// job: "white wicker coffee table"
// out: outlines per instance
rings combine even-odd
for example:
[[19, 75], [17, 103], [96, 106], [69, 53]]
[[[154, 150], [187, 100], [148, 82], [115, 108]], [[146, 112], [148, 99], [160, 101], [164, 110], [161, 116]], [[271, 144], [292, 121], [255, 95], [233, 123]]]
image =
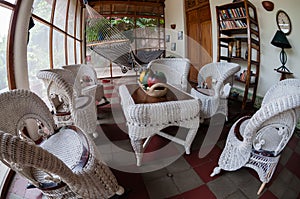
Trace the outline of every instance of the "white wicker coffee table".
[[[157, 134], [179, 144], [184, 146], [186, 154], [190, 154], [190, 147], [196, 135], [199, 125], [199, 117], [201, 104], [200, 100], [195, 98], [189, 94], [178, 89], [170, 85], [166, 96], [159, 98], [151, 97], [145, 94], [137, 84], [129, 84], [119, 86], [119, 94], [121, 99], [121, 103], [128, 127], [128, 131], [132, 146], [136, 156], [137, 162], [137, 166], [140, 166], [142, 159], [144, 146], [143, 145], [143, 140]], [[161, 131], [161, 130], [169, 126], [178, 126], [188, 128], [189, 130], [184, 140], [177, 137], [172, 136]]]

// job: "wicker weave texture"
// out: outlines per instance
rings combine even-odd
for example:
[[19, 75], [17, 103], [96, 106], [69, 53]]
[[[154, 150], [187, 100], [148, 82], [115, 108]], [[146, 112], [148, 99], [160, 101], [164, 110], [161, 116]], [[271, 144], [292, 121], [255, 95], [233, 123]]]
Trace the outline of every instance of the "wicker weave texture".
[[[128, 127], [129, 136], [131, 140], [131, 143], [136, 154], [137, 161], [137, 165], [140, 166], [142, 155], [142, 151], [143, 151], [141, 142], [145, 138], [152, 137], [155, 133], [163, 136], [184, 146], [188, 155], [190, 152], [190, 147], [193, 141], [199, 126], [199, 120], [200, 108], [201, 104], [199, 100], [194, 98], [188, 100], [170, 101], [157, 103], [143, 104], [135, 104], [125, 84], [119, 87], [119, 93], [124, 114], [126, 119], [126, 123]], [[166, 136], [159, 131], [168, 126], [180, 126], [185, 127], [189, 129], [188, 135], [185, 140], [180, 141], [170, 136]]]
[[[221, 169], [232, 171], [236, 170], [244, 166], [254, 169], [258, 174], [260, 179], [263, 183], [267, 183], [271, 179], [280, 157], [282, 151], [285, 147], [293, 134], [299, 115], [295, 113], [300, 109], [300, 80], [296, 79], [287, 79], [279, 82], [272, 86], [267, 92], [263, 100], [261, 108], [249, 119], [244, 120], [241, 118], [233, 125], [229, 132], [225, 147], [219, 159], [218, 166], [214, 170], [212, 176], [219, 173]], [[237, 136], [237, 131], [242, 137]]]
[[89, 86], [94, 85], [98, 86], [97, 87], [96, 92], [92, 94], [95, 96], [95, 100], [99, 103], [102, 99], [106, 100], [104, 93], [103, 85], [98, 81], [97, 76], [95, 69], [91, 66], [83, 64], [76, 64], [74, 65], [68, 65], [62, 66], [63, 69], [70, 70], [74, 75], [80, 81], [82, 88], [82, 93], [85, 94], [89, 94]]
[[199, 87], [203, 82], [205, 82], [207, 78], [211, 77], [215, 81], [216, 81], [215, 85], [210, 88], [214, 90], [214, 95], [211, 96], [200, 93], [196, 89], [192, 88], [191, 90], [191, 94], [196, 97], [200, 99], [202, 103], [201, 110], [201, 116], [203, 119], [212, 117], [215, 113], [221, 113], [227, 116], [228, 114], [228, 107], [227, 100], [229, 93], [224, 91], [225, 85], [230, 87], [229, 84], [232, 79], [233, 75], [240, 70], [240, 66], [238, 64], [225, 62], [213, 62], [215, 63], [210, 63], [203, 66], [200, 70], [198, 74], [198, 83]]
[[[96, 85], [92, 85], [85, 89], [87, 95], [82, 94], [82, 89], [80, 79], [76, 78], [73, 73], [67, 70], [61, 69], [51, 69], [49, 70], [42, 70], [38, 72], [37, 77], [43, 80], [47, 88], [47, 92], [48, 98], [53, 109], [55, 115], [57, 119], [56, 122], [58, 125], [75, 124], [86, 132], [94, 135], [92, 136], [97, 137], [96, 128], [96, 124], [97, 116], [95, 100]], [[64, 107], [64, 112], [70, 112], [71, 116], [66, 118], [65, 114], [60, 117], [58, 107], [62, 106]]]
[[[99, 154], [94, 143], [91, 138], [78, 128], [74, 126], [65, 126], [58, 129], [46, 104], [35, 94], [27, 90], [13, 90], [0, 94], [0, 101], [7, 104], [14, 112], [6, 121], [10, 128], [3, 125], [0, 129], [0, 160], [9, 167], [14, 170], [22, 176], [28, 179], [30, 183], [40, 189], [47, 198], [109, 198], [122, 188], [118, 184], [116, 178], [107, 166], [101, 162]], [[43, 142], [39, 145], [33, 142], [29, 137], [15, 132], [21, 131], [27, 123], [28, 118], [34, 120], [40, 127], [38, 132], [26, 132], [26, 135], [36, 134], [44, 138]], [[51, 183], [49, 182], [61, 183], [62, 186], [47, 190], [42, 187], [46, 183]], [[32, 130], [32, 128], [27, 128], [27, 131]], [[39, 134], [44, 132], [48, 134]]]
[[167, 81], [167, 83], [172, 85], [182, 90], [187, 92], [189, 87], [188, 86], [188, 78], [190, 66], [190, 62], [189, 59], [183, 58], [159, 58], [161, 59], [156, 59], [151, 61], [148, 65], [147, 68], [151, 68], [153, 72], [157, 71], [162, 72], [166, 75]]

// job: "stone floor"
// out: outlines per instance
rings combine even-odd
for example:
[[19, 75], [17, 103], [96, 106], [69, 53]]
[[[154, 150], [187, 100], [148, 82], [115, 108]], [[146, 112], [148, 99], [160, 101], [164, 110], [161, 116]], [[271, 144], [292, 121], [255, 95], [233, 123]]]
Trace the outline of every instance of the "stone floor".
[[[261, 195], [257, 196], [257, 191], [261, 183], [258, 178], [257, 174], [252, 170], [248, 168], [243, 168], [236, 171], [228, 172], [223, 171], [218, 175], [214, 177], [210, 177], [211, 172], [216, 165], [219, 157], [223, 149], [227, 134], [233, 122], [243, 114], [249, 113], [253, 113], [253, 109], [249, 110], [245, 112], [241, 112], [239, 103], [229, 100], [229, 120], [224, 124], [216, 122], [212, 123], [208, 121], [200, 126], [198, 133], [192, 145], [192, 150], [190, 155], [185, 154], [169, 165], [159, 169], [147, 172], [127, 172], [112, 168], [120, 184], [129, 190], [127, 195], [121, 198], [136, 199], [194, 199], [203, 198], [207, 199], [212, 198], [225, 199], [252, 199], [256, 198], [269, 199], [293, 199], [300, 198], [300, 140], [298, 131], [295, 133], [283, 152], [279, 163], [271, 180], [266, 186]], [[104, 84], [106, 96], [111, 103], [99, 109], [99, 131], [106, 133], [114, 145], [127, 151], [132, 152], [129, 140], [126, 134], [122, 134], [126, 129], [124, 117], [121, 111], [116, 86], [133, 80], [126, 79], [108, 81]], [[42, 197], [39, 191], [34, 189], [30, 190], [25, 189], [27, 181], [16, 175], [9, 191], [7, 198], [24, 198], [33, 199]], [[217, 143], [205, 157], [199, 159], [199, 152], [204, 142], [205, 137], [208, 133], [212, 133], [209, 127], [213, 125], [223, 125], [222, 131], [218, 136]], [[146, 152], [150, 153], [162, 147], [168, 142], [162, 138], [154, 137], [149, 144]], [[106, 146], [103, 145], [103, 140], [96, 138], [95, 141], [101, 152]], [[216, 118], [212, 121], [221, 121], [221, 118]], [[114, 157], [122, 159], [117, 154], [117, 150]]]

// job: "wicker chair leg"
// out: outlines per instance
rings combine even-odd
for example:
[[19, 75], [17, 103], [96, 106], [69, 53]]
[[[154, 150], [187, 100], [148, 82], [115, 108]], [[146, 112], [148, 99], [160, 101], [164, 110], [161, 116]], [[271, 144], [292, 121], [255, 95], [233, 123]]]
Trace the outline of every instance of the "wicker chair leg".
[[123, 195], [125, 191], [123, 187], [121, 186], [119, 186], [119, 188], [116, 193], [118, 195]]
[[260, 194], [264, 188], [266, 184], [266, 182], [263, 182], [260, 187], [257, 193], [257, 195], [261, 195]]

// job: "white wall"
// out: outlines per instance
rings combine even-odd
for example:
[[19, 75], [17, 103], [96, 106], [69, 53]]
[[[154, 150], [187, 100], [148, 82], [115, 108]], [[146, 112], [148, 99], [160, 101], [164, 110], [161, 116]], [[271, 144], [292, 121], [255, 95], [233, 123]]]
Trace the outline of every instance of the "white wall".
[[[180, 57], [186, 57], [186, 49], [185, 44], [186, 39], [187, 38], [183, 37], [183, 40], [178, 40], [178, 33], [179, 31], [183, 31], [183, 35], [186, 35], [185, 21], [184, 4], [184, 0], [166, 0], [165, 3], [165, 33], [166, 35], [170, 35], [170, 42], [167, 42], [166, 45], [167, 51], [166, 56], [173, 55], [171, 56]], [[171, 51], [171, 43], [176, 43], [176, 51]], [[170, 28], [170, 24], [172, 24], [175, 23], [176, 25], [176, 29], [174, 29], [174, 30]]]
[[[291, 49], [286, 49], [288, 60], [286, 65], [293, 73], [292, 77], [296, 78], [300, 78], [300, 39], [296, 37], [300, 34], [300, 26], [296, 24], [300, 22], [296, 19], [300, 16], [300, 5], [298, 0], [288, 0], [284, 1], [280, 0], [271, 0], [274, 4], [274, 10], [270, 12], [265, 10], [261, 5], [262, 0], [250, 0], [257, 8], [260, 31], [261, 51], [261, 57], [260, 74], [257, 95], [262, 97], [270, 87], [280, 79], [281, 74], [280, 74], [273, 70], [281, 65], [279, 58], [280, 49], [270, 44], [271, 41], [277, 29], [276, 20], [276, 14], [279, 9], [284, 10], [290, 17], [292, 24], [292, 31], [287, 37], [292, 47]], [[184, 0], [166, 0], [166, 27], [168, 27], [171, 20], [177, 24], [183, 23], [185, 17], [184, 10]], [[213, 53], [213, 60], [216, 61], [217, 51], [217, 31], [215, 6], [233, 2], [231, 0], [210, 0], [210, 4], [212, 20]], [[182, 4], [182, 8], [178, 7]], [[186, 29], [181, 27], [179, 28]]]
[[[300, 6], [297, 0], [288, 0], [284, 1], [280, 0], [272, 0], [275, 6], [273, 11], [266, 11], [263, 7], [260, 0], [250, 0], [256, 7], [258, 15], [258, 19], [260, 30], [261, 57], [260, 74], [257, 95], [263, 96], [270, 87], [280, 79], [281, 74], [273, 70], [281, 65], [279, 55], [281, 49], [274, 46], [270, 43], [274, 35], [277, 30], [276, 19], [276, 14], [279, 9], [285, 10], [289, 16], [292, 22], [292, 32], [287, 37], [292, 47], [291, 49], [286, 49], [288, 60], [286, 65], [294, 74], [290, 77], [299, 78], [300, 76], [300, 68], [297, 64], [300, 60], [300, 39], [296, 40], [296, 35], [300, 33], [300, 26], [296, 26], [297, 17], [300, 17], [299, 10]], [[213, 60], [216, 60], [217, 52], [217, 40], [216, 42], [217, 34], [216, 30], [217, 30], [216, 22], [215, 20], [212, 21], [213, 39]], [[211, 11], [212, 15], [212, 19], [216, 19], [215, 6], [233, 2], [228, 0], [210, 0]]]
[[25, 2], [27, 3], [21, 3], [17, 20], [14, 44], [14, 59], [15, 69], [14, 67], [15, 73], [16, 87], [20, 89], [28, 89], [29, 87], [28, 73], [27, 60], [27, 40], [28, 32], [29, 20], [31, 13], [31, 11], [33, 0], [29, 0]]

